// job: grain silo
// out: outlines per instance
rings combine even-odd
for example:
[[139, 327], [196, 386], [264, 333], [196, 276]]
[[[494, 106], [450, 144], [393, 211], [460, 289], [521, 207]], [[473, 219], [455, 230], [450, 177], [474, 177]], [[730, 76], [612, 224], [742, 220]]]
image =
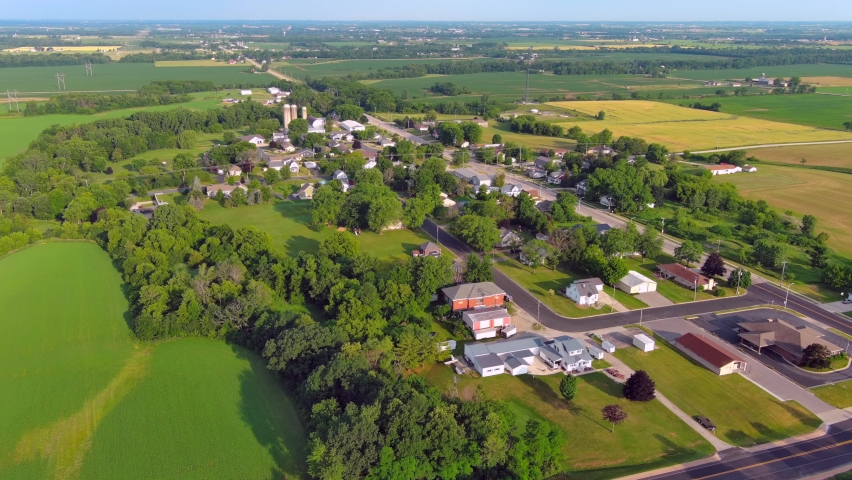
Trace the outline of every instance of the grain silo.
[[290, 119], [293, 120], [298, 118], [298, 106], [294, 104], [292, 104], [291, 107], [291, 114]]
[[301, 110], [301, 118], [306, 119], [307, 119], [307, 107], [305, 106], [303, 106]]
[[283, 107], [283, 117], [284, 127], [286, 127], [289, 125], [291, 118], [291, 109], [289, 104], [285, 104]]

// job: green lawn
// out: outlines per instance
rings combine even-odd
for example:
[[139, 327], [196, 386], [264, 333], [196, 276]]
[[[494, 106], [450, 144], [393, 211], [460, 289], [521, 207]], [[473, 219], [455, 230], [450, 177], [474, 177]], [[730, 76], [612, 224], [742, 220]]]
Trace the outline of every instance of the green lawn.
[[[128, 324], [130, 317], [121, 278], [107, 254], [90, 242], [53, 242], [21, 250], [0, 260], [0, 309], [11, 314], [0, 317], [0, 454], [0, 478], [15, 480], [42, 478], [193, 478], [306, 478], [304, 460], [305, 434], [295, 411], [274, 375], [265, 368], [263, 359], [249, 352], [210, 340], [182, 340], [152, 345], [134, 344]], [[222, 456], [222, 445], [227, 445], [229, 455]]]
[[[545, 419], [559, 426], [567, 438], [567, 443], [563, 451], [566, 457], [564, 468], [571, 479], [596, 479], [613, 478], [699, 459], [714, 453], [711, 445], [657, 401], [642, 403], [626, 401], [621, 394], [622, 387], [599, 372], [580, 376], [578, 393], [573, 402], [566, 402], [557, 388], [563, 375], [555, 375], [535, 377], [528, 375], [516, 377], [501, 375], [482, 379], [469, 376], [459, 376], [458, 390], [462, 398], [470, 398], [480, 385], [490, 397], [504, 401], [515, 415], [517, 424], [521, 425], [529, 419]], [[453, 388], [453, 371], [442, 365], [427, 367], [423, 373], [431, 383], [443, 391]], [[619, 404], [630, 415], [624, 423], [616, 427], [614, 433], [610, 432], [611, 425], [601, 419], [600, 409], [609, 404]]]
[[852, 407], [852, 380], [846, 380], [835, 384], [813, 388], [809, 391], [827, 403], [838, 408], [847, 408]]
[[718, 376], [674, 349], [655, 334], [658, 349], [647, 354], [630, 347], [617, 350], [615, 355], [635, 370], [642, 369], [648, 372], [662, 394], [691, 416], [701, 415], [706, 416], [717, 425], [717, 435], [723, 440], [734, 445], [743, 447], [782, 439], [810, 432], [823, 422], [796, 402], [781, 402], [738, 374]]
[[809, 367], [802, 367], [803, 369], [814, 372], [828, 372], [845, 369], [849, 366], [850, 358], [841, 358], [832, 358], [831, 363], [829, 368], [821, 369], [817, 369]]
[[[225, 223], [234, 228], [238, 228], [251, 225], [271, 234], [273, 238], [273, 245], [282, 252], [295, 257], [301, 252], [316, 253], [321, 243], [337, 229], [329, 227], [314, 228], [310, 224], [310, 201], [283, 201], [277, 200], [272, 203], [247, 207], [225, 208], [209, 199], [199, 216], [214, 223]], [[360, 245], [360, 251], [368, 253], [378, 258], [383, 262], [382, 267], [386, 270], [404, 262], [418, 245], [431, 239], [425, 232], [404, 229], [384, 232], [381, 235], [365, 231], [357, 237]]]

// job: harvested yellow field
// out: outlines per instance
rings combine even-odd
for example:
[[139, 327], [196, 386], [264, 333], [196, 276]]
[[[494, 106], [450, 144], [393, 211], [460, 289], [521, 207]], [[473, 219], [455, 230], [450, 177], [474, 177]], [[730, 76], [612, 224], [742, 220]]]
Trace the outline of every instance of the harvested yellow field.
[[180, 61], [156, 61], [154, 66], [159, 67], [216, 67], [231, 66], [235, 67], [240, 65], [244, 67], [248, 64], [239, 64], [229, 65], [229, 63], [223, 61], [203, 60], [182, 60]]
[[802, 77], [803, 83], [808, 83], [820, 86], [852, 86], [852, 78], [848, 77], [826, 76], [820, 76], [818, 77]]
[[[120, 44], [112, 46], [70, 46], [54, 47], [54, 52], [38, 52], [41, 53], [92, 53], [100, 51], [107, 52], [116, 50], [121, 48]], [[29, 53], [31, 47], [18, 47], [3, 50], [4, 52], [17, 53]]]
[[[673, 151], [689, 150], [694, 151], [719, 148], [781, 143], [793, 143], [815, 141], [852, 140], [852, 133], [737, 116], [723, 113], [706, 111], [649, 101], [579, 101], [575, 102], [556, 102], [548, 105], [574, 109], [589, 115], [595, 115], [600, 111], [605, 112], [605, 120], [580, 124], [589, 134], [608, 128], [616, 136], [644, 137], [649, 143], [659, 143], [667, 146]], [[570, 128], [577, 123], [561, 122], [562, 127]]]
[[748, 154], [766, 161], [796, 164], [801, 164], [802, 159], [806, 160], [805, 165], [811, 165], [852, 168], [852, 143], [836, 144], [810, 145], [755, 149], [748, 150]]

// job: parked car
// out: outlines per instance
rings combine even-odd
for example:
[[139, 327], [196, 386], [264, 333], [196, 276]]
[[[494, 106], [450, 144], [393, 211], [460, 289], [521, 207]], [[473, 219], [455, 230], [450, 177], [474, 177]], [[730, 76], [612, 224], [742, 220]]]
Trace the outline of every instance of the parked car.
[[715, 433], [716, 427], [707, 417], [701, 416], [696, 416], [695, 419], [699, 424], [708, 430], [709, 430]]

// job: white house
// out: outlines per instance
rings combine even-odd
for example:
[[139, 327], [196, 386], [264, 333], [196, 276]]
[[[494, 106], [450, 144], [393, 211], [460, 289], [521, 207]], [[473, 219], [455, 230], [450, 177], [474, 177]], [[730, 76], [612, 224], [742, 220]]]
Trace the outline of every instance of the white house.
[[371, 169], [376, 167], [377, 166], [377, 162], [373, 160], [370, 160], [365, 163], [363, 167], [365, 169]]
[[273, 132], [272, 137], [272, 141], [279, 142], [285, 141], [289, 141], [289, 137], [287, 133], [279, 131], [280, 132]]
[[317, 164], [315, 162], [309, 161], [304, 163], [305, 168], [310, 169], [315, 169], [317, 168]]
[[538, 168], [532, 167], [534, 168], [528, 168], [526, 171], [527, 176], [534, 179], [539, 179], [544, 178], [547, 176], [547, 172], [545, 170]]
[[227, 170], [227, 176], [239, 176], [242, 174], [242, 170], [239, 166], [235, 165], [231, 165]]
[[478, 191], [481, 186], [485, 186], [487, 187], [491, 186], [492, 181], [490, 177], [486, 175], [480, 174], [476, 174], [471, 180], [473, 187]]
[[241, 95], [245, 96], [252, 95], [252, 90], [250, 89], [241, 89], [240, 92]]
[[752, 173], [757, 171], [757, 168], [753, 166], [749, 165], [743, 165], [742, 170], [744, 172]]
[[384, 138], [379, 138], [379, 145], [384, 148], [385, 147], [394, 147], [396, 146], [396, 142], [391, 139], [382, 137]]
[[282, 157], [269, 157], [267, 163], [267, 167], [275, 170], [279, 171], [287, 164]]
[[562, 170], [555, 170], [548, 175], [547, 179], [548, 183], [553, 184], [560, 184], [565, 177], [565, 172]]
[[638, 348], [642, 351], [647, 353], [653, 351], [655, 347], [655, 341], [646, 335], [644, 334], [638, 334], [633, 337], [633, 345]]
[[593, 358], [580, 340], [566, 336], [559, 336], [552, 340], [547, 340], [539, 335], [531, 334], [524, 334], [511, 339], [501, 340], [485, 343], [475, 342], [464, 344], [464, 355], [467, 360], [482, 377], [487, 377], [505, 373], [513, 375], [519, 375], [529, 373], [529, 367], [538, 359], [552, 369], [561, 369], [567, 372], [581, 371], [587, 368], [591, 368]]
[[266, 142], [266, 140], [261, 136], [251, 134], [253, 135], [247, 135], [239, 137], [241, 141], [245, 141], [253, 144], [257, 146], [262, 144]]
[[705, 167], [711, 171], [712, 175], [716, 175], [733, 174], [738, 173], [743, 171], [742, 167], [737, 166], [729, 164], [722, 163], [718, 165], [709, 165]]
[[348, 177], [344, 171], [342, 170], [337, 170], [333, 173], [332, 178], [332, 180], [339, 180], [345, 184], [348, 183]]
[[346, 120], [341, 123], [342, 128], [349, 132], [360, 131], [364, 131], [365, 129], [364, 125], [361, 124], [352, 120]]
[[635, 271], [631, 270], [615, 284], [617, 288], [629, 294], [634, 294], [652, 292], [656, 291], [657, 287], [657, 283], [653, 280]]
[[514, 232], [508, 229], [504, 228], [500, 228], [499, 232], [500, 238], [499, 242], [494, 247], [501, 248], [506, 248], [518, 246], [523, 243], [522, 239]]
[[350, 142], [354, 140], [354, 136], [350, 133], [339, 131], [330, 133], [330, 138], [335, 141], [345, 141]]
[[613, 201], [611, 197], [606, 196], [602, 196], [599, 201], [599, 203], [603, 206], [608, 207], [608, 208], [613, 206]]
[[209, 198], [215, 198], [220, 190], [225, 197], [230, 197], [231, 194], [235, 189], [240, 188], [247, 192], [248, 188], [244, 185], [241, 184], [231, 185], [223, 183], [224, 184], [219, 184], [211, 185], [207, 187], [207, 194]]
[[499, 190], [502, 194], [513, 197], [517, 197], [522, 191], [522, 189], [516, 185], [512, 184], [506, 184]]
[[599, 294], [603, 289], [604, 284], [599, 278], [588, 278], [574, 281], [571, 285], [567, 286], [564, 291], [565, 296], [569, 298], [579, 305], [593, 305], [597, 303], [599, 299]]
[[299, 173], [300, 169], [300, 164], [296, 161], [292, 161], [289, 165], [289, 171], [292, 173]]
[[462, 318], [464, 322], [472, 332], [475, 339], [478, 340], [485, 338], [493, 338], [497, 336], [497, 332], [504, 326], [511, 324], [511, 317], [508, 311], [502, 307], [496, 306], [470, 310], [463, 312]]

